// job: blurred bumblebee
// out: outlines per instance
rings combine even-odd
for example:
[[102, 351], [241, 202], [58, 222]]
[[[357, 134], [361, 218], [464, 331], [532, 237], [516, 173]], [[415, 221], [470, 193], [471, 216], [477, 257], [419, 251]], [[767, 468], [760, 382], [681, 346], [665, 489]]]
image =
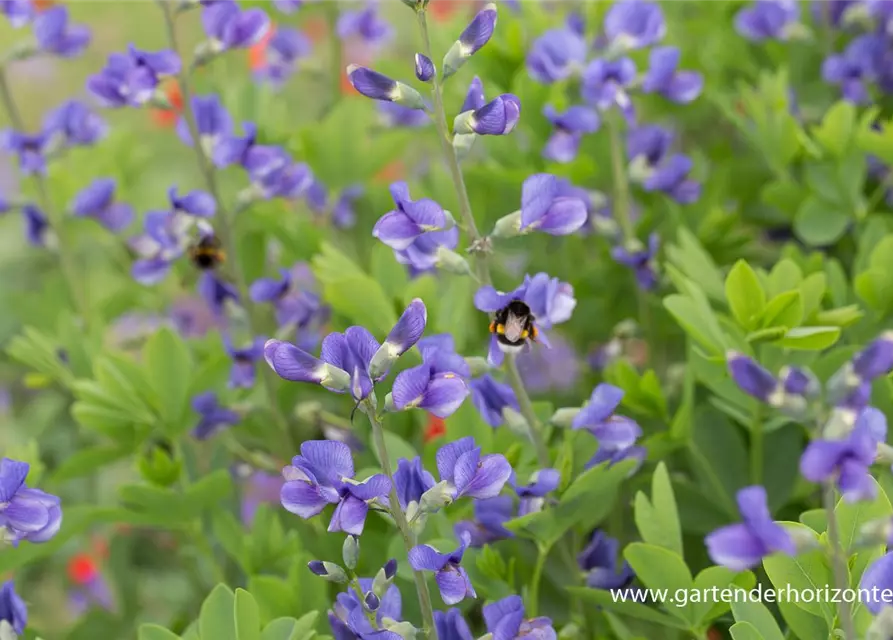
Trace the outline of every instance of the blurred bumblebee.
[[530, 341], [536, 341], [538, 336], [538, 330], [535, 324], [535, 318], [527, 304], [519, 300], [514, 300], [505, 307], [497, 312], [489, 327], [490, 332], [495, 334], [501, 350], [509, 352], [519, 351]]
[[200, 270], [213, 270], [225, 261], [225, 253], [222, 248], [222, 243], [214, 234], [203, 234], [189, 249], [189, 256], [191, 261], [196, 268]]

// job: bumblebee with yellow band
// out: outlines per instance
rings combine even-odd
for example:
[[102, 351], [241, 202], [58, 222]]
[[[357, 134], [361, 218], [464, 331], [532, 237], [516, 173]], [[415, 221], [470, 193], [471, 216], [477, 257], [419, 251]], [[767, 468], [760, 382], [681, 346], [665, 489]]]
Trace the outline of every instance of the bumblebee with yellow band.
[[536, 342], [538, 335], [538, 330], [535, 324], [535, 318], [527, 304], [519, 300], [514, 300], [505, 307], [497, 312], [489, 327], [490, 332], [495, 334], [502, 350], [511, 352], [520, 351], [529, 340]]

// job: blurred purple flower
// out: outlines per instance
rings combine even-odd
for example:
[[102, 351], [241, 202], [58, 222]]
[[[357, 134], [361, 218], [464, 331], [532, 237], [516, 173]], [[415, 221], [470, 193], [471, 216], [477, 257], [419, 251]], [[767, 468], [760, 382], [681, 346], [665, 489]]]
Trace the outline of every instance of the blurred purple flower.
[[[48, 542], [60, 529], [62, 518], [60, 498], [40, 490], [26, 487], [25, 481], [30, 469], [30, 464], [3, 457], [0, 461], [0, 538], [15, 545], [24, 540], [34, 543]], [[0, 619], [7, 617], [0, 612]]]
[[604, 26], [607, 39], [610, 46], [619, 51], [638, 49], [650, 46], [661, 40], [666, 35], [666, 25], [663, 13], [658, 3], [641, 0], [621, 0], [611, 6], [605, 18]]
[[476, 446], [473, 438], [469, 436], [459, 439], [440, 448], [436, 455], [436, 462], [441, 480], [449, 483], [454, 500], [466, 496], [476, 499], [492, 498], [498, 495], [511, 475], [512, 469], [505, 457], [499, 454], [481, 455], [481, 448]]
[[298, 282], [293, 274], [302, 270], [306, 263], [296, 263], [291, 270], [281, 269], [281, 279], [261, 278], [252, 283], [249, 289], [249, 294], [252, 301], [256, 303], [273, 303], [276, 311], [277, 324], [281, 327], [292, 324], [301, 329], [310, 326], [315, 318], [324, 312], [319, 296], [308, 288], [313, 287], [312, 273], [310, 279], [303, 282]]
[[520, 413], [518, 402], [514, 392], [509, 385], [495, 381], [488, 373], [483, 376], [472, 380], [469, 384], [471, 391], [473, 404], [486, 423], [495, 428], [504, 423], [503, 409], [508, 407]]
[[220, 329], [218, 320], [200, 297], [181, 297], [174, 301], [169, 308], [168, 315], [174, 327], [185, 338], [199, 338], [204, 336], [213, 329]]
[[257, 77], [268, 81], [275, 86], [281, 86], [294, 73], [297, 61], [312, 54], [312, 43], [310, 39], [297, 29], [278, 27], [268, 41], [264, 50], [264, 62], [256, 72]]
[[533, 42], [527, 55], [526, 64], [528, 72], [533, 79], [544, 84], [550, 84], [566, 78], [582, 69], [586, 59], [588, 47], [582, 29], [578, 29], [578, 25], [569, 19], [566, 28], [548, 30]]
[[81, 53], [90, 42], [91, 32], [86, 26], [69, 24], [69, 16], [67, 7], [58, 5], [49, 8], [37, 15], [33, 22], [33, 32], [39, 49], [44, 52], [64, 57], [74, 57]]
[[0, 149], [6, 152], [17, 156], [20, 172], [25, 176], [36, 174], [41, 175], [46, 175], [46, 157], [51, 135], [47, 132], [32, 134], [23, 133], [12, 130], [0, 131]]
[[627, 136], [627, 151], [630, 161], [630, 166], [633, 178], [640, 182], [646, 191], [660, 191], [682, 204], [690, 204], [700, 197], [700, 184], [687, 178], [693, 164], [690, 158], [681, 154], [670, 154], [673, 138], [671, 131], [657, 125], [645, 125], [631, 130]]
[[653, 232], [649, 237], [647, 248], [643, 246], [637, 240], [632, 247], [615, 246], [611, 251], [612, 258], [620, 264], [633, 269], [637, 284], [639, 288], [646, 291], [654, 289], [659, 281], [656, 269], [656, 256], [659, 249], [660, 237]]
[[73, 215], [80, 217], [89, 217], [94, 219], [112, 232], [118, 232], [129, 226], [134, 217], [133, 208], [128, 204], [115, 201], [116, 182], [110, 178], [95, 179], [88, 187], [78, 193], [70, 207]]
[[427, 232], [414, 239], [411, 244], [404, 249], [394, 251], [396, 260], [401, 264], [408, 265], [411, 275], [415, 276], [427, 272], [434, 271], [441, 261], [440, 247], [452, 251], [458, 246], [459, 232], [457, 226], [444, 231], [433, 231]]
[[558, 334], [551, 334], [550, 339], [550, 349], [539, 349], [522, 352], [517, 358], [517, 366], [527, 389], [532, 393], [544, 393], [549, 391], [562, 392], [569, 392], [575, 388], [580, 376], [580, 364], [575, 347]]
[[433, 200], [426, 198], [415, 201], [410, 199], [408, 184], [404, 182], [395, 182], [389, 187], [396, 209], [385, 214], [378, 220], [373, 228], [372, 235], [393, 249], [399, 251], [404, 251], [418, 238], [428, 232], [445, 230], [448, 223], [447, 215], [441, 206]]
[[552, 235], [568, 235], [580, 229], [587, 219], [586, 205], [582, 199], [566, 195], [567, 181], [550, 174], [540, 173], [526, 178], [522, 186], [520, 230], [526, 232], [537, 230]]
[[6, 16], [13, 28], [19, 28], [31, 22], [35, 15], [35, 9], [32, 0], [0, 0], [0, 13]]
[[36, 206], [32, 204], [25, 204], [21, 209], [25, 225], [25, 236], [30, 245], [44, 247], [48, 245], [50, 241], [50, 235], [52, 231], [48, 220], [43, 212]]
[[721, 527], [705, 537], [708, 554], [713, 562], [736, 571], [741, 571], [751, 568], [760, 563], [763, 558], [775, 552], [781, 552], [792, 556], [797, 550], [789, 532], [773, 521], [766, 502], [766, 490], [761, 486], [750, 486], [740, 490], [737, 495], [738, 508], [744, 522]]
[[223, 317], [227, 302], [239, 302], [239, 294], [237, 288], [233, 285], [225, 281], [221, 278], [212, 270], [206, 270], [201, 273], [196, 285], [198, 293], [209, 307], [216, 317]]
[[880, 614], [883, 609], [890, 607], [890, 603], [885, 601], [889, 599], [882, 594], [888, 594], [893, 587], [893, 552], [887, 552], [867, 566], [863, 573], [859, 583], [859, 593], [864, 593], [864, 599], [859, 599], [871, 613], [876, 616]]
[[553, 126], [553, 131], [543, 150], [543, 157], [556, 162], [565, 163], [571, 162], [576, 158], [583, 135], [594, 133], [599, 129], [601, 123], [597, 112], [589, 108], [578, 105], [572, 106], [563, 113], [558, 113], [551, 105], [547, 105], [543, 113]]
[[434, 611], [434, 619], [436, 631], [436, 637], [440, 640], [475, 640], [467, 623], [459, 609], [451, 608], [445, 612], [439, 611]]
[[645, 93], [658, 93], [670, 101], [684, 104], [693, 101], [701, 92], [704, 80], [701, 73], [693, 71], [679, 71], [678, 67], [681, 54], [677, 47], [660, 47], [652, 50], [649, 59], [649, 71], [645, 74], [642, 84], [642, 88]]
[[250, 388], [254, 385], [256, 377], [256, 362], [263, 357], [265, 339], [258, 337], [247, 347], [235, 348], [228, 337], [224, 337], [224, 342], [227, 353], [232, 361], [228, 384], [230, 388]]
[[619, 545], [618, 540], [609, 536], [604, 531], [596, 529], [593, 533], [592, 537], [588, 545], [577, 557], [578, 564], [583, 571], [587, 572], [586, 579], [587, 586], [594, 589], [603, 589], [607, 590], [620, 589], [629, 586], [636, 575], [625, 559], [618, 567]]
[[541, 511], [546, 501], [546, 496], [557, 489], [560, 483], [560, 473], [555, 469], [548, 468], [533, 472], [527, 485], [517, 485], [512, 477], [511, 483], [520, 500], [518, 513], [518, 517]]
[[389, 23], [379, 16], [377, 3], [369, 2], [363, 9], [342, 11], [337, 21], [336, 32], [339, 38], [344, 39], [357, 38], [366, 43], [378, 47], [382, 47], [389, 43], [394, 35], [394, 30]]
[[419, 545], [410, 550], [408, 556], [410, 565], [417, 571], [430, 571], [435, 572], [435, 579], [444, 603], [448, 605], [456, 604], [466, 598], [476, 598], [476, 594], [467, 573], [461, 564], [464, 553], [470, 542], [470, 537], [466, 535], [460, 538], [460, 547], [449, 553], [442, 553], [430, 545]]
[[273, 0], [273, 3], [276, 8], [283, 13], [290, 14], [294, 12], [302, 6], [303, 6], [305, 0]]
[[505, 528], [505, 523], [514, 518], [514, 507], [512, 498], [508, 496], [496, 496], [496, 497], [474, 501], [474, 520], [457, 522], [454, 527], [455, 535], [461, 539], [464, 535], [469, 537], [469, 547], [480, 547], [502, 539], [514, 537], [514, 533]]
[[241, 509], [240, 513], [242, 523], [249, 528], [252, 524], [257, 511], [261, 504], [271, 504], [278, 503], [281, 490], [284, 483], [281, 476], [257, 470], [247, 477], [242, 485]]
[[83, 103], [77, 100], [68, 100], [47, 114], [44, 120], [44, 131], [50, 134], [61, 134], [66, 146], [85, 146], [94, 144], [106, 134], [107, 126], [103, 119]]
[[23, 634], [28, 618], [26, 604], [16, 592], [13, 580], [8, 580], [0, 586], [0, 622], [5, 621], [10, 625], [15, 633], [19, 635]]
[[181, 59], [172, 51], [145, 52], [137, 49], [131, 44], [126, 53], [113, 53], [109, 55], [106, 65], [100, 72], [89, 77], [87, 81], [87, 89], [106, 107], [142, 106], [152, 99], [160, 83], [160, 77], [179, 74], [181, 67]]
[[423, 110], [407, 107], [394, 102], [382, 101], [378, 101], [377, 106], [383, 125], [387, 127], [406, 127], [411, 128], [422, 127], [430, 124], [431, 120], [427, 112]]
[[552, 626], [551, 618], [543, 617], [526, 619], [522, 599], [515, 594], [483, 606], [483, 616], [487, 630], [492, 634], [493, 640], [514, 640], [518, 638], [535, 638], [539, 640], [557, 640], [557, 635]]
[[738, 33], [749, 40], [759, 42], [769, 39], [778, 39], [783, 40], [788, 38], [791, 27], [796, 24], [799, 17], [799, 9], [797, 0], [757, 0], [750, 5], [740, 10], [735, 17], [735, 28]]
[[626, 57], [622, 57], [615, 60], [609, 60], [598, 58], [589, 63], [583, 72], [582, 77], [581, 94], [582, 98], [602, 111], [617, 106], [629, 121], [632, 117], [633, 107], [630, 98], [626, 91], [636, 78], [636, 67], [632, 60]]
[[199, 440], [206, 440], [223, 429], [238, 424], [241, 420], [240, 414], [224, 407], [219, 404], [217, 396], [214, 392], [208, 391], [194, 396], [191, 401], [191, 407], [199, 416], [199, 420], [192, 432], [193, 437]]
[[[229, 139], [232, 135], [233, 125], [231, 117], [217, 95], [193, 96], [191, 107], [195, 118], [200, 144], [207, 155], [213, 157], [216, 151], [217, 146], [222, 140]], [[177, 123], [177, 132], [182, 141], [188, 145], [193, 145], [193, 140], [186, 121], [182, 116]]]
[[69, 603], [75, 615], [82, 615], [90, 608], [95, 606], [110, 611], [114, 611], [114, 602], [110, 584], [98, 570], [94, 570], [93, 574], [87, 579], [81, 582], [69, 592]]
[[328, 504], [337, 504], [328, 528], [329, 532], [340, 531], [354, 535], [361, 535], [371, 502], [388, 505], [387, 495], [391, 489], [389, 479], [382, 474], [376, 474], [361, 482], [353, 481], [354, 469], [350, 448], [344, 443], [327, 441], [309, 441], [301, 444], [301, 454], [294, 457], [291, 465], [282, 469], [285, 481], [280, 494], [282, 505], [289, 511], [305, 519], [318, 515]]
[[270, 19], [262, 9], [252, 9], [242, 10], [234, 0], [219, 0], [202, 8], [202, 23], [205, 33], [211, 41], [215, 50], [220, 51], [237, 48], [247, 48], [263, 39], [270, 27]]

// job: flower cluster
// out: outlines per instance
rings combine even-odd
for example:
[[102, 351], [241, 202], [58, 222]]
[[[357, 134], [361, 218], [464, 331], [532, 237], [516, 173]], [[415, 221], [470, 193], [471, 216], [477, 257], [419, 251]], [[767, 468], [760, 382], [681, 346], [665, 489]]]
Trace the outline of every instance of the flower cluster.
[[[37, 489], [27, 487], [25, 481], [30, 470], [30, 464], [6, 458], [0, 459], [0, 540], [15, 545], [24, 540], [34, 543], [48, 542], [59, 530], [62, 522], [62, 512], [59, 498]], [[4, 585], [4, 592], [8, 589]]]
[[641, 427], [631, 418], [615, 414], [625, 392], [618, 387], [605, 383], [595, 387], [587, 404], [584, 405], [573, 419], [571, 425], [572, 429], [584, 429], [593, 435], [598, 441], [598, 450], [592, 459], [587, 463], [587, 468], [606, 462], [612, 465], [627, 459], [637, 460], [639, 464], [643, 462], [647, 453], [645, 449], [635, 444], [642, 433]]

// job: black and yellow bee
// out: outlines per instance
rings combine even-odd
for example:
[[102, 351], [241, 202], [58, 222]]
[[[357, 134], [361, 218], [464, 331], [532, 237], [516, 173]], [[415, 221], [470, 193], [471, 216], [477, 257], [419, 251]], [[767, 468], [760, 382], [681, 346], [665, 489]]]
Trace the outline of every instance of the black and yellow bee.
[[198, 241], [189, 247], [189, 256], [194, 266], [200, 270], [213, 270], [225, 261], [225, 253], [222, 248], [222, 244], [218, 238], [212, 234], [207, 234], [200, 237]]
[[536, 341], [539, 334], [535, 322], [535, 318], [527, 304], [519, 300], [514, 300], [505, 307], [497, 312], [489, 328], [490, 332], [495, 334], [502, 350], [507, 351], [521, 350], [528, 341]]

